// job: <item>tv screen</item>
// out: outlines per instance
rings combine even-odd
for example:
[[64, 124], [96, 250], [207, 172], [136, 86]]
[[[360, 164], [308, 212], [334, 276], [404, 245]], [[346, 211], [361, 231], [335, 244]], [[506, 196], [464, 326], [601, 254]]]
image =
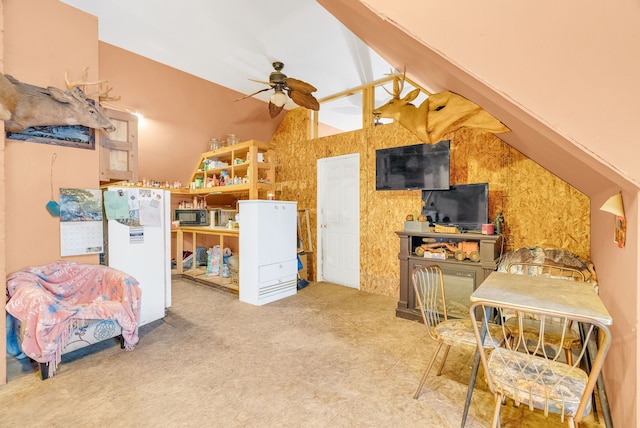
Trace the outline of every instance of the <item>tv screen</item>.
[[488, 183], [478, 183], [474, 184], [469, 184], [452, 186], [449, 190], [422, 191], [422, 198], [424, 205], [422, 212], [427, 217], [428, 221], [435, 224], [454, 225], [465, 231], [480, 231], [483, 224], [488, 222]]
[[449, 189], [450, 143], [447, 139], [434, 144], [421, 144], [376, 150], [376, 190], [410, 190], [433, 189]]

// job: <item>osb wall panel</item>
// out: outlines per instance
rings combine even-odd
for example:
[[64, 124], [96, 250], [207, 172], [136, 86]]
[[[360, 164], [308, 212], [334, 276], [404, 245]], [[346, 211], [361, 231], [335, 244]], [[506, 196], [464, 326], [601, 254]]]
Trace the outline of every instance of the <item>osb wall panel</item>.
[[[421, 191], [375, 191], [375, 151], [379, 149], [421, 143], [398, 123], [306, 141], [308, 114], [303, 108], [289, 111], [272, 140], [276, 147], [277, 159], [276, 171], [277, 197], [286, 200], [297, 200], [299, 209], [309, 209], [313, 250], [317, 249], [316, 236], [317, 208], [316, 202], [317, 182], [316, 160], [323, 158], [360, 152], [361, 168], [360, 228], [361, 240], [361, 289], [372, 293], [398, 297], [399, 289], [398, 237], [395, 232], [401, 230], [407, 214], [418, 214], [421, 208]], [[489, 182], [489, 216], [492, 221], [500, 210], [504, 217], [505, 250], [534, 246], [565, 248], [586, 259], [590, 257], [590, 215], [588, 198], [491, 134], [467, 130], [460, 130], [446, 136], [451, 142], [451, 184]], [[311, 265], [317, 268], [317, 254], [313, 251]]]

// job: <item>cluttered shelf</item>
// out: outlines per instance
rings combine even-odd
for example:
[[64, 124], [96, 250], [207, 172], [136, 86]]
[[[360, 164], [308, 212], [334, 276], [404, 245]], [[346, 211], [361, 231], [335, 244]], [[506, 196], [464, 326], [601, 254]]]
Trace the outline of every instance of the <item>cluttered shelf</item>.
[[205, 188], [189, 189], [172, 189], [171, 194], [182, 195], [223, 194], [238, 194], [249, 193], [253, 190], [258, 192], [263, 191], [268, 191], [273, 189], [273, 185], [270, 183], [245, 183], [233, 184], [222, 186], [217, 186]]
[[202, 153], [199, 158], [193, 171], [187, 188], [172, 189], [172, 193], [179, 195], [226, 194], [248, 194], [249, 199], [258, 199], [261, 193], [272, 191], [275, 178], [275, 152], [271, 144], [255, 140], [250, 140], [229, 146]]
[[[228, 248], [229, 240], [235, 239], [236, 243], [239, 235], [239, 229], [235, 228], [230, 229], [225, 227], [180, 227], [172, 230], [176, 235], [176, 255], [187, 255], [186, 259], [182, 257], [175, 257], [175, 269], [171, 272], [177, 276], [185, 277], [235, 293], [239, 293], [238, 270], [238, 265], [233, 266], [233, 261], [224, 260], [224, 264], [229, 263], [228, 271], [219, 263], [226, 254], [217, 254], [217, 267], [208, 263], [202, 266], [198, 251], [198, 236], [219, 236], [218, 244], [210, 248], [223, 252]], [[190, 237], [190, 248], [185, 248], [185, 236]], [[216, 255], [211, 256], [216, 260]]]

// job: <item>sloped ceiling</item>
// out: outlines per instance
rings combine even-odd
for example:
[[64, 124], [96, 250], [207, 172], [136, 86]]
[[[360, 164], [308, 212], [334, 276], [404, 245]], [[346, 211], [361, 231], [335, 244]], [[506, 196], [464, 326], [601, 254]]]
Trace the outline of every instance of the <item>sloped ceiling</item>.
[[[450, 90], [471, 99], [505, 123], [514, 132], [498, 135], [505, 141], [585, 193], [595, 193], [616, 183], [634, 188], [639, 186], [640, 176], [625, 153], [599, 153], [606, 148], [605, 135], [613, 135], [617, 143], [624, 145], [624, 115], [631, 109], [622, 109], [621, 114], [611, 115], [610, 109], [602, 110], [616, 126], [608, 130], [601, 127], [585, 133], [591, 124], [587, 116], [551, 118], [555, 110], [549, 109], [550, 117], [545, 117], [547, 106], [565, 103], [560, 112], [583, 109], [587, 101], [593, 99], [587, 88], [578, 87], [572, 97], [580, 97], [575, 108], [561, 89], [549, 87], [542, 88], [551, 95], [538, 103], [489, 84], [434, 46], [458, 38], [451, 51], [465, 54], [464, 60], [482, 65], [480, 72], [500, 70], [499, 64], [521, 71], [525, 65], [509, 63], [510, 57], [526, 59], [528, 54], [512, 50], [502, 56], [481, 43], [495, 34], [496, 20], [504, 20], [517, 13], [516, 6], [504, 4], [492, 5], [493, 35], [479, 17], [486, 5], [450, 5], [429, 1], [407, 1], [400, 5], [390, 0], [302, 0], [210, 2], [203, 0], [190, 0], [178, 3], [167, 0], [142, 0], [134, 2], [123, 0], [61, 0], [98, 17], [100, 40], [237, 91], [239, 95], [250, 94], [267, 86], [248, 79], [267, 80], [274, 60], [285, 62], [284, 73], [317, 86], [316, 98], [323, 98], [382, 78], [393, 68], [400, 70], [406, 68], [409, 78], [431, 91]], [[535, 39], [546, 40], [538, 34], [514, 35], [516, 22], [504, 27], [512, 30], [504, 39], [526, 40], [528, 48], [535, 48]], [[551, 19], [560, 23], [563, 14], [572, 13], [587, 19], [593, 16], [566, 5]], [[562, 47], [541, 48], [550, 51], [566, 52], [581, 37], [570, 33]], [[629, 52], [630, 61], [640, 73], [640, 48]], [[565, 63], [565, 68], [577, 61], [589, 61], [588, 51]], [[266, 102], [271, 90], [255, 95]], [[589, 137], [597, 132], [599, 137], [594, 144], [590, 144]], [[546, 85], [554, 84], [552, 72], [545, 80]], [[640, 29], [631, 35], [640, 38]], [[429, 37], [430, 45], [419, 36]], [[640, 98], [640, 85], [634, 87]], [[560, 68], [563, 64], [557, 61], [553, 66]]]
[[[239, 97], [269, 87], [249, 79], [268, 81], [273, 61], [282, 61], [286, 67], [281, 71], [287, 75], [314, 85], [318, 90], [313, 94], [319, 99], [384, 78], [391, 68], [389, 64], [365, 44], [314, 0], [284, 0], [272, 1], [238, 0], [229, 1], [187, 0], [178, 2], [169, 0], [138, 0], [133, 2], [125, 0], [61, 0], [67, 4], [98, 17], [100, 41], [110, 44], [239, 92]], [[271, 90], [254, 95], [258, 99], [269, 101]], [[297, 107], [291, 101], [284, 108]]]
[[[426, 33], [441, 42], [457, 37], [461, 52], [468, 42], [467, 49], [477, 62], [489, 63], [497, 70], [500, 64], [513, 68], [516, 75], [526, 75], [527, 62], [515, 63], [513, 58], [526, 59], [533, 52], [497, 52], [490, 47], [483, 50], [479, 39], [488, 38], [487, 19], [484, 24], [481, 10], [487, 5], [446, 5], [441, 2], [425, 1], [408, 1], [400, 5], [388, 0], [371, 0], [364, 2], [353, 0], [318, 0], [327, 10], [397, 69], [407, 68], [407, 75], [420, 85], [435, 90], [447, 89], [471, 99], [505, 123], [512, 131], [497, 136], [586, 194], [593, 194], [613, 186], [620, 186], [636, 191], [640, 185], [640, 170], [630, 167], [629, 152], [618, 153], [600, 139], [578, 141], [577, 136], [592, 126], [597, 134], [608, 131], [622, 150], [638, 150], [631, 140], [632, 120], [621, 121], [620, 116], [632, 116], [633, 109], [615, 109], [603, 108], [605, 104], [612, 107], [631, 102], [627, 99], [611, 99], [610, 105], [592, 90], [592, 81], [576, 88], [577, 94], [589, 100], [589, 104], [564, 96], [567, 90], [562, 87], [538, 87], [534, 78], [519, 81], [532, 93], [536, 93], [549, 105], [562, 104], [566, 110], [586, 111], [559, 124], [558, 119], [550, 117], [543, 118], [528, 109], [511, 94], [504, 94], [498, 86], [490, 87], [488, 83], [424, 40], [419, 40], [417, 34]], [[556, 41], [561, 47], [550, 44], [537, 48], [564, 52], [570, 49], [577, 35], [569, 34], [565, 39]], [[621, 60], [630, 69], [640, 71], [640, 49]], [[630, 93], [640, 92], [640, 86], [634, 78], [628, 86]], [[497, 15], [496, 20], [503, 20], [516, 11], [510, 10]], [[565, 58], [566, 68], [576, 67], [574, 58]], [[497, 13], [506, 4], [497, 4], [486, 14]], [[563, 62], [546, 64], [547, 68], [563, 68]], [[585, 76], [569, 75], [567, 80], [585, 80]], [[518, 34], [510, 33], [502, 36], [518, 40]], [[595, 70], [582, 68], [582, 74], [591, 75]], [[636, 25], [627, 31], [640, 35]], [[607, 117], [609, 123], [617, 123], [615, 128], [607, 128]], [[574, 127], [573, 137], [565, 131]], [[613, 165], [625, 165], [626, 172]], [[561, 13], [568, 13], [569, 6], [565, 6]], [[603, 151], [596, 154], [594, 147]], [[597, 12], [589, 9], [591, 16]]]

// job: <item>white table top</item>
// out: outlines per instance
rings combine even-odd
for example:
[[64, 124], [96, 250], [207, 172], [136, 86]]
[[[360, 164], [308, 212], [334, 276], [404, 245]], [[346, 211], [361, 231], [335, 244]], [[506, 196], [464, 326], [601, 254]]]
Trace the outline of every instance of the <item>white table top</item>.
[[605, 325], [611, 325], [614, 321], [599, 297], [589, 285], [567, 280], [532, 276], [511, 274], [503, 272], [492, 272], [485, 280], [471, 295], [471, 302], [483, 301], [490, 305], [493, 303], [497, 305], [504, 304], [520, 308], [524, 311], [539, 309], [565, 315], [583, 317], [597, 320]]

